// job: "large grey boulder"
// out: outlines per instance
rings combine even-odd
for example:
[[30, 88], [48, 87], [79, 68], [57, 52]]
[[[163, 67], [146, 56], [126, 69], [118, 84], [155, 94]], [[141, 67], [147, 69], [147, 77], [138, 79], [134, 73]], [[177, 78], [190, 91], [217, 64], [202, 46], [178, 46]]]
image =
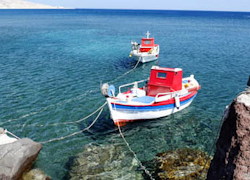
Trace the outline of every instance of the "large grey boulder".
[[12, 143], [1, 145], [0, 146], [0, 179], [3, 180], [9, 180], [9, 179], [13, 180], [20, 179], [24, 171], [30, 169], [34, 161], [37, 157], [42, 147], [42, 145], [31, 140], [27, 138], [23, 138], [16, 141]]

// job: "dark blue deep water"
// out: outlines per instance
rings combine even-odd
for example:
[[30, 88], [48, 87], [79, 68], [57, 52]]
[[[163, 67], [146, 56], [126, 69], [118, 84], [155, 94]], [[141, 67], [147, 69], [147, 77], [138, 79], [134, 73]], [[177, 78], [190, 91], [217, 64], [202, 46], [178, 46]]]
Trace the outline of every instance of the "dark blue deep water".
[[[141, 64], [132, 72], [114, 82], [115, 86], [147, 78], [152, 65], [158, 64], [167, 67], [179, 67], [183, 69], [185, 77], [193, 74], [200, 83], [202, 88], [192, 104], [187, 109], [165, 118], [150, 121], [133, 123], [121, 128], [125, 137], [142, 162], [150, 160], [159, 152], [185, 147], [196, 148], [209, 152], [213, 146], [224, 109], [240, 91], [244, 90], [250, 71], [250, 13], [224, 12], [161, 11], [111, 10], [0, 10], [0, 125], [20, 137], [28, 137], [36, 141], [44, 141], [54, 138], [67, 135], [82, 129], [93, 121], [94, 117], [77, 124], [59, 124], [63, 122], [77, 121], [97, 109], [105, 100], [99, 91], [100, 83], [110, 81], [133, 68], [136, 62], [129, 58], [131, 40], [139, 40], [149, 30], [161, 48], [159, 60], [148, 64]], [[94, 142], [98, 144], [116, 144], [123, 143], [118, 131], [109, 117], [107, 106], [97, 122], [89, 131], [60, 141], [44, 144], [35, 166], [43, 170], [54, 179], [62, 179], [67, 173], [69, 160], [83, 149], [84, 145]], [[54, 127], [54, 123], [60, 123]]]

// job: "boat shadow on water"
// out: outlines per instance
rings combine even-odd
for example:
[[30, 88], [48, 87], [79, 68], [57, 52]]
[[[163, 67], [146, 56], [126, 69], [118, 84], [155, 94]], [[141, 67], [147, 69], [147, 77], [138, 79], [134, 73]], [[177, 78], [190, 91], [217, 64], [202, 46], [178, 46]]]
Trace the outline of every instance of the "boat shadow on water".
[[147, 63], [140, 63], [138, 64], [137, 60], [127, 57], [129, 58], [120, 58], [115, 62], [117, 63], [113, 64], [116, 70], [117, 68], [118, 72], [119, 70], [123, 70], [125, 69], [129, 71], [130, 70], [136, 67], [143, 67], [141, 68], [147, 67], [151, 67], [153, 65], [157, 65], [159, 62], [159, 60], [152, 61]]

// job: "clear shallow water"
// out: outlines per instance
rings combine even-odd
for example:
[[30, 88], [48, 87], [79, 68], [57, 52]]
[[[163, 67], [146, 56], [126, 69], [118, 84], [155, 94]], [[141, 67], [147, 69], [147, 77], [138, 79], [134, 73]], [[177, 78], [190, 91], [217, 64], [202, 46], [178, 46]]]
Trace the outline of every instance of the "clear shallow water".
[[[185, 77], [193, 73], [203, 87], [189, 108], [174, 115], [157, 120], [133, 123], [121, 128], [132, 149], [137, 153], [140, 160], [147, 161], [151, 159], [159, 152], [180, 147], [198, 148], [209, 152], [220, 123], [220, 119], [225, 106], [229, 104], [236, 94], [243, 90], [250, 72], [250, 43], [249, 39], [250, 29], [250, 13], [163, 11], [130, 11], [108, 10], [0, 10], [0, 115], [0, 125], [17, 135], [21, 137], [28, 137], [37, 141], [42, 141], [72, 133], [86, 127], [95, 117], [90, 118], [82, 123], [53, 126], [49, 124], [78, 120], [97, 109], [105, 100], [99, 92], [100, 82], [107, 82], [128, 71], [137, 63], [128, 58], [131, 40], [139, 41], [148, 29], [155, 38], [161, 49], [159, 61], [141, 65], [134, 71], [114, 83], [117, 87], [122, 84], [147, 78], [152, 65], [157, 64], [168, 67], [183, 67]], [[54, 179], [62, 179], [68, 172], [67, 161], [81, 151], [83, 146], [92, 142], [103, 144], [113, 143], [118, 144], [123, 142], [117, 129], [109, 118], [109, 113], [106, 107], [100, 118], [90, 131], [64, 140], [44, 145], [36, 165]]]

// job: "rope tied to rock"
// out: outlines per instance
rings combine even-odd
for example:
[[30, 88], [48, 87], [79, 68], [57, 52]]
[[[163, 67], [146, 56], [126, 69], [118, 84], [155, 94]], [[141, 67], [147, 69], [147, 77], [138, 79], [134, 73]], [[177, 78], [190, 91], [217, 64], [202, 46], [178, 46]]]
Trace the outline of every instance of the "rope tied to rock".
[[[92, 116], [104, 107], [107, 103], [106, 101], [104, 104], [103, 104], [93, 112], [86, 116], [76, 121], [71, 121], [59, 123], [49, 124], [45, 126], [55, 126], [65, 124], [72, 124], [79, 123], [87, 119]], [[33, 126], [38, 126], [42, 127], [45, 125], [35, 125]]]
[[21, 139], [19, 137], [12, 133], [7, 130], [6, 129], [6, 133], [9, 134], [17, 139]]
[[6, 129], [0, 127], [0, 135], [3, 134], [8, 134], [12, 136], [17, 139], [21, 139], [20, 138]]
[[[83, 96], [85, 96], [89, 94], [90, 93], [97, 92], [97, 90], [94, 91], [90, 90], [89, 90], [90, 92], [82, 94], [72, 98], [64, 100], [60, 102], [53, 104], [47, 106], [40, 109], [40, 110], [28, 113], [21, 116], [17, 118], [11, 119], [9, 119], [0, 124], [1, 125], [3, 125], [10, 122], [17, 121], [21, 119], [22, 119], [38, 114], [43, 112], [52, 107], [58, 106], [63, 104], [66, 103], [70, 102], [74, 100], [79, 99]], [[135, 66], [130, 70], [124, 73], [113, 80], [108, 82], [109, 83], [117, 81], [119, 79], [125, 75], [129, 73], [135, 69], [136, 69], [140, 61], [140, 60], [139, 58]]]
[[151, 180], [155, 180], [154, 179], [151, 174], [142, 163], [138, 158], [136, 154], [131, 148], [129, 144], [125, 138], [123, 134], [119, 125], [119, 124], [118, 122], [118, 127], [120, 135], [122, 138], [124, 142], [127, 146], [129, 150], [133, 155], [135, 159], [136, 159], [139, 164], [141, 168], [148, 176]]
[[[46, 141], [40, 142], [40, 143], [44, 144], [56, 141], [59, 141], [67, 138], [78, 134], [88, 130], [89, 129], [93, 126], [99, 117], [102, 111], [103, 111], [103, 107], [108, 103], [106, 102], [102, 105], [96, 110], [87, 116], [79, 120], [71, 122], [58, 123], [50, 124], [50, 126], [56, 126], [62, 124], [67, 124], [78, 123], [90, 117], [100, 110], [99, 114], [98, 115], [94, 121], [86, 128], [77, 132], [61, 137], [57, 138], [54, 138]], [[135, 66], [130, 70], [126, 72], [117, 78], [112, 81], [111, 81], [108, 83], [113, 82], [117, 80], [127, 74], [134, 70], [138, 65], [140, 61], [140, 60], [139, 58]], [[142, 165], [141, 163], [142, 167], [146, 168]], [[42, 124], [41, 126], [43, 126]]]
[[7, 120], [0, 124], [1, 126], [7, 123], [17, 121], [21, 119], [22, 119], [38, 114], [43, 112], [49, 109], [50, 108], [57, 106], [64, 105], [62, 104], [67, 103], [77, 99], [81, 99], [79, 97], [88, 95], [90, 92], [89, 93], [85, 93], [75, 97], [68, 99], [63, 100], [63, 101], [58, 102], [54, 104], [52, 104], [42, 108], [39, 109], [41, 110], [39, 110], [25, 114], [17, 118]]
[[103, 110], [103, 107], [99, 112], [97, 116], [91, 124], [87, 127], [81, 130], [68, 135], [56, 138], [51, 139], [46, 141], [39, 142], [39, 143], [44, 144], [56, 141], [64, 140], [64, 139], [74, 136], [90, 129], [96, 122], [101, 114]]

